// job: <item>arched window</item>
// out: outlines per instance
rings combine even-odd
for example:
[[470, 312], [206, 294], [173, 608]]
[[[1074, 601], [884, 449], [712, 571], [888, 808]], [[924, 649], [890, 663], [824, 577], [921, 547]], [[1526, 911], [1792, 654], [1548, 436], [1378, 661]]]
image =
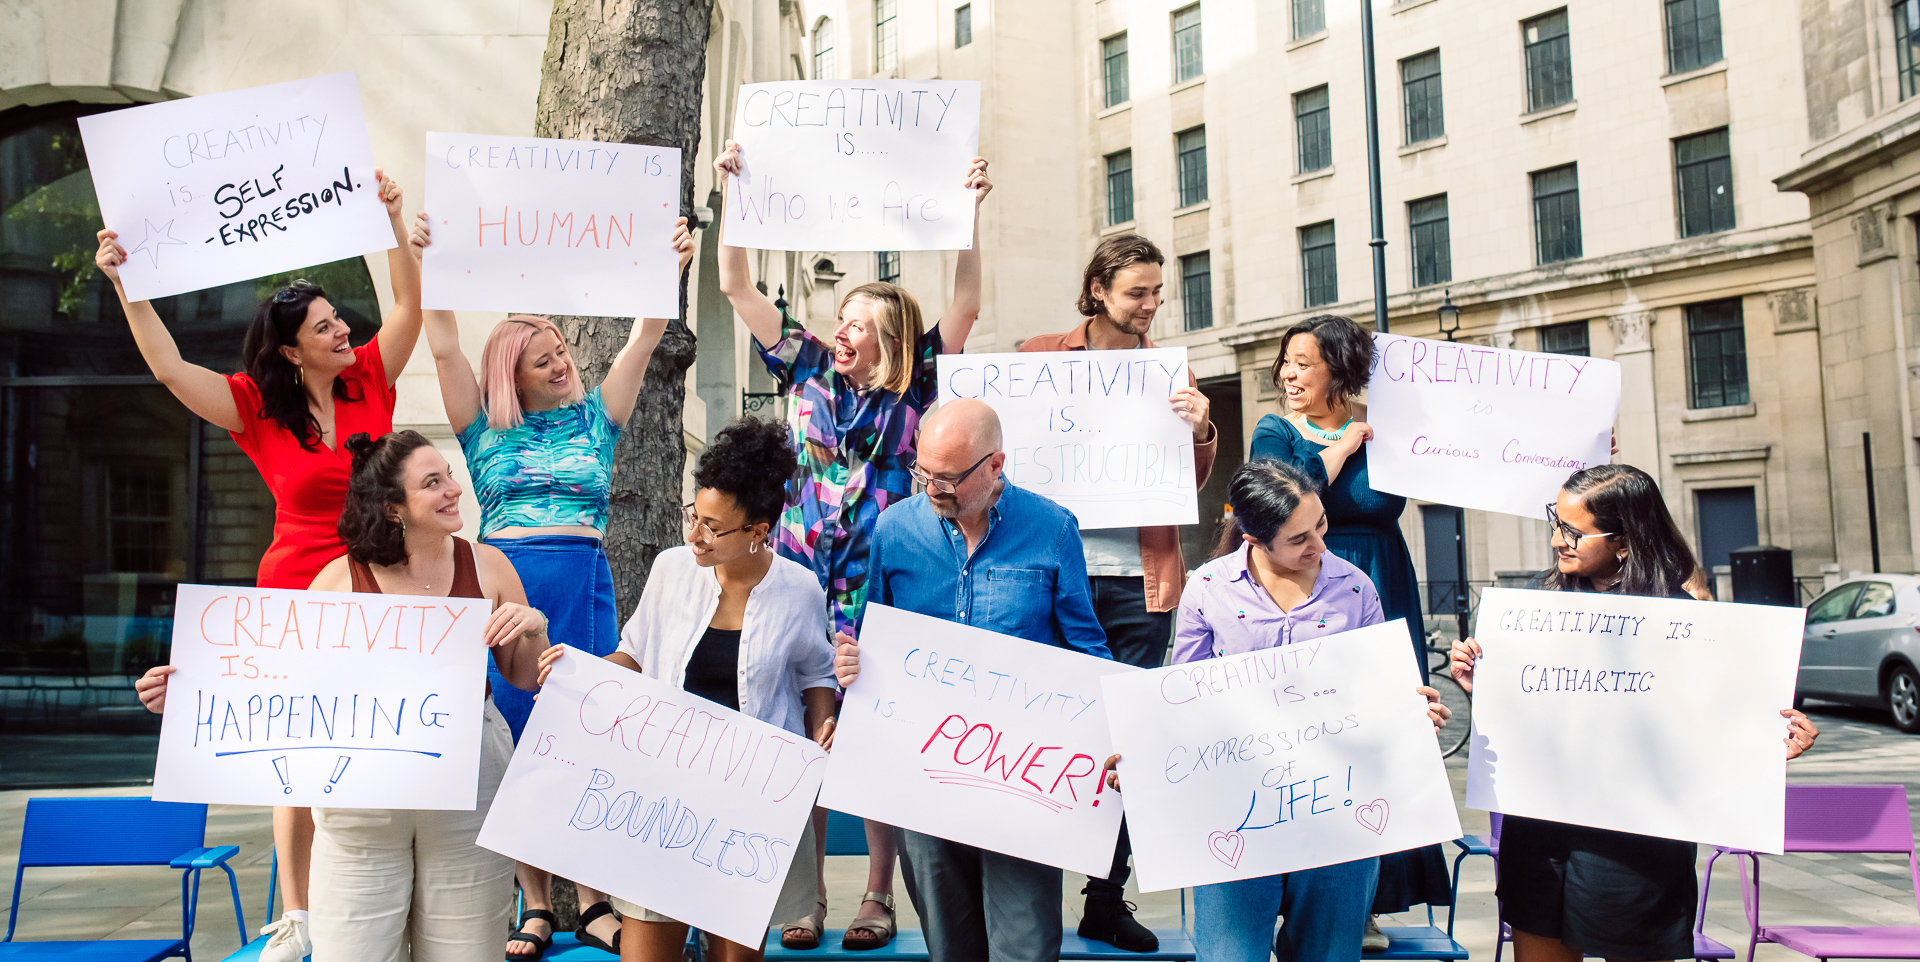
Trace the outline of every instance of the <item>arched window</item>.
[[813, 36], [813, 74], [811, 79], [835, 79], [835, 65], [834, 45], [835, 41], [834, 24], [830, 18], [822, 17], [815, 24]]

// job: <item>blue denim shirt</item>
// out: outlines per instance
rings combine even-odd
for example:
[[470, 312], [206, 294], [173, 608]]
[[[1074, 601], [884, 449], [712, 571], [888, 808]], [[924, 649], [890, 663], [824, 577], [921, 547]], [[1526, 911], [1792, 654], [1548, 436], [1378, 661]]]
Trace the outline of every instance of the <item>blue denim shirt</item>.
[[880, 514], [868, 562], [873, 585], [868, 601], [1058, 647], [1070, 647], [1101, 658], [1112, 658], [1093, 608], [1077, 521], [1070, 511], [1042, 496], [1025, 491], [1002, 479], [1002, 492], [989, 512], [987, 533], [969, 558], [964, 534], [955, 522], [938, 518], [925, 495], [920, 493]]

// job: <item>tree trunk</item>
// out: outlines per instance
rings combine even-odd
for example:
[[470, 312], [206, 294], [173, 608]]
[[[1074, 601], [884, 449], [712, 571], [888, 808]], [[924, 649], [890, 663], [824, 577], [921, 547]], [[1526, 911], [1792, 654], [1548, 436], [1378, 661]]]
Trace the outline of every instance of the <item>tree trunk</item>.
[[[713, 0], [555, 0], [536, 113], [536, 134], [545, 137], [678, 147], [682, 150], [681, 212], [691, 219], [705, 67]], [[687, 287], [684, 275], [679, 282], [680, 319], [672, 322], [651, 359], [636, 409], [616, 449], [606, 543], [618, 609], [623, 616], [637, 601], [656, 554], [683, 541], [679, 509], [685, 453], [682, 425], [686, 373], [695, 358], [695, 337], [686, 323]], [[629, 335], [631, 318], [554, 316], [553, 320], [566, 332], [585, 383], [598, 384]]]

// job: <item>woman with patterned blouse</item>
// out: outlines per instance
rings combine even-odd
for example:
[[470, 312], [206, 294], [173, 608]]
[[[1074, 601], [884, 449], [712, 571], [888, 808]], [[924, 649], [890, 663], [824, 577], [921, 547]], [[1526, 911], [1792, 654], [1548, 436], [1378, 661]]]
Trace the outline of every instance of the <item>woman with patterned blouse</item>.
[[[802, 469], [789, 485], [785, 508], [773, 535], [777, 552], [814, 572], [826, 593], [831, 630], [856, 633], [867, 598], [867, 562], [874, 523], [885, 508], [912, 495], [916, 431], [921, 417], [937, 400], [936, 356], [961, 352], [981, 307], [978, 206], [992, 189], [985, 159], [973, 158], [964, 185], [976, 193], [976, 220], [971, 247], [958, 253], [952, 302], [935, 326], [925, 330], [918, 302], [903, 287], [883, 282], [859, 285], [843, 298], [830, 344], [776, 307], [753, 283], [746, 249], [721, 245], [719, 260], [720, 288], [755, 340], [787, 400], [786, 416]], [[896, 847], [892, 828], [868, 820], [869, 890], [843, 942], [848, 949], [879, 948], [893, 937], [892, 868]], [[783, 927], [782, 945], [799, 950], [818, 946], [825, 915], [824, 886], [816, 915]], [[742, 171], [741, 147], [731, 139], [715, 164], [723, 184]]]

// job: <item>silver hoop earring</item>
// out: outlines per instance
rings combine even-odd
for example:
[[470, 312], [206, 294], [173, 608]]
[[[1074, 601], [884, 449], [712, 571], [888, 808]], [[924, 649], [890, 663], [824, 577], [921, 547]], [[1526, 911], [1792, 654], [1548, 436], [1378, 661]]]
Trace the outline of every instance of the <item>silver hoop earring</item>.
[[1625, 552], [1619, 552], [1617, 556], [1616, 560], [1623, 562], [1626, 557], [1627, 556]]
[[760, 545], [759, 541], [750, 542], [749, 553], [754, 554], [758, 552]]

